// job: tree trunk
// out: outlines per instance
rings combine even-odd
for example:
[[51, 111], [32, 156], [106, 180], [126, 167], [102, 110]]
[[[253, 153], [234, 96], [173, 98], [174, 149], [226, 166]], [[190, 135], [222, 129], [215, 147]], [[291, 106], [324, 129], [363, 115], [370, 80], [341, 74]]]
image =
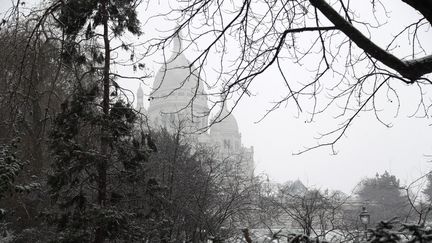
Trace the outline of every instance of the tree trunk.
[[[107, 119], [109, 114], [109, 98], [110, 76], [109, 78], [110, 70], [110, 45], [108, 27], [108, 12], [107, 7], [108, 3], [107, 0], [101, 0], [101, 7], [103, 27], [104, 52], [105, 54], [104, 58], [103, 79], [103, 95], [102, 106], [105, 119]], [[105, 207], [106, 196], [107, 172], [107, 167], [108, 145], [109, 147], [108, 137], [102, 126], [101, 131], [101, 142], [100, 140], [101, 148], [101, 152], [102, 158], [99, 162], [98, 167], [98, 203], [101, 209]], [[96, 228], [95, 243], [103, 243], [105, 240], [106, 233], [104, 228]]]

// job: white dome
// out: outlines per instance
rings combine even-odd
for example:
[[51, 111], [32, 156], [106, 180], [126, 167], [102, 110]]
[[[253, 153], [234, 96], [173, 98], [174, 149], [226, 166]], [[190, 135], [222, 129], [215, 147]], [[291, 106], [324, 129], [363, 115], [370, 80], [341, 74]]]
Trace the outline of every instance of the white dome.
[[175, 95], [183, 92], [183, 96], [188, 96], [189, 99], [193, 97], [196, 93], [200, 95], [204, 93], [203, 82], [199, 79], [196, 71], [194, 67], [190, 67], [190, 63], [181, 52], [174, 60], [170, 61], [159, 69], [155, 77], [153, 85], [153, 91], [151, 95], [153, 101], [154, 100], [166, 97], [171, 94]]
[[237, 122], [233, 114], [229, 114], [229, 113], [226, 107], [226, 104], [224, 104], [222, 110], [219, 115], [217, 115], [213, 118], [213, 122], [216, 118], [218, 120], [222, 119], [222, 121], [213, 124], [210, 130], [210, 132], [212, 135], [217, 133], [222, 134], [238, 134], [239, 130]]
[[182, 108], [189, 107], [191, 100], [195, 97], [193, 101], [193, 107], [200, 113], [208, 111], [207, 98], [204, 89], [203, 81], [199, 78], [195, 69], [186, 58], [184, 54], [182, 53], [180, 39], [176, 36], [174, 39], [174, 50], [172, 55], [166, 63], [157, 72], [153, 85], [153, 91], [150, 96], [150, 103], [149, 112], [152, 110], [159, 110], [163, 112], [175, 112]]

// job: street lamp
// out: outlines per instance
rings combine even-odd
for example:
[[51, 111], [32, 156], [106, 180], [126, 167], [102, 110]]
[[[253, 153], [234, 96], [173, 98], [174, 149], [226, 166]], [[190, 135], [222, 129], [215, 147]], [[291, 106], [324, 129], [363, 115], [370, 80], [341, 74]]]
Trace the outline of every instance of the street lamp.
[[370, 215], [368, 211], [367, 212], [365, 205], [364, 207], [363, 205], [362, 210], [359, 216], [361, 221], [364, 226], [365, 234], [366, 239], [367, 237], [367, 226], [369, 223], [370, 219]]

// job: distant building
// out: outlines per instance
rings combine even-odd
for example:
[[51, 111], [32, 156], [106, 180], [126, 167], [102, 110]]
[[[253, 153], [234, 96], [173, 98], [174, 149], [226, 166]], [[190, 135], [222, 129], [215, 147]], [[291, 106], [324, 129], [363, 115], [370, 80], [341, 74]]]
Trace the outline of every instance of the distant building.
[[[245, 147], [242, 143], [237, 121], [233, 115], [229, 113], [225, 102], [222, 108], [214, 118], [209, 120], [210, 110], [208, 106], [208, 97], [204, 89], [204, 84], [200, 77], [197, 73], [198, 71], [189, 61], [185, 56], [182, 51], [180, 38], [176, 37], [174, 40], [174, 49], [172, 55], [161, 68], [157, 72], [153, 83], [152, 92], [149, 98], [149, 106], [147, 111], [144, 106], [144, 93], [141, 85], [137, 92], [137, 105], [136, 109], [147, 116], [152, 127], [163, 127], [170, 131], [175, 131], [179, 129], [190, 135], [195, 142], [217, 148], [219, 159], [226, 159], [236, 162], [240, 162], [240, 169], [242, 174], [249, 176], [253, 176], [254, 165], [253, 156], [254, 152], [253, 147]], [[215, 123], [210, 128], [209, 133], [206, 129], [211, 123]], [[214, 122], [216, 118], [225, 118], [219, 122]]]

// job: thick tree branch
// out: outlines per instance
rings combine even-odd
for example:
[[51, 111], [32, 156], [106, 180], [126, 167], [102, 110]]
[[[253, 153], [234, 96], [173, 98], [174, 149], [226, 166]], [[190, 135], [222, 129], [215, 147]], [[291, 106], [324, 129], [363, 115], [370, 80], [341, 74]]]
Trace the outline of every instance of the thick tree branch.
[[381, 48], [374, 43], [351, 24], [347, 21], [324, 0], [310, 0], [310, 3], [315, 7], [339, 29], [353, 41], [359, 47], [371, 56], [384, 64], [400, 73], [404, 77], [412, 81], [409, 83], [411, 83], [417, 80], [424, 75], [432, 72], [432, 55], [421, 58], [405, 61], [402, 60]]
[[432, 0], [402, 0], [402, 1], [418, 11], [428, 20], [431, 25], [432, 25]]

